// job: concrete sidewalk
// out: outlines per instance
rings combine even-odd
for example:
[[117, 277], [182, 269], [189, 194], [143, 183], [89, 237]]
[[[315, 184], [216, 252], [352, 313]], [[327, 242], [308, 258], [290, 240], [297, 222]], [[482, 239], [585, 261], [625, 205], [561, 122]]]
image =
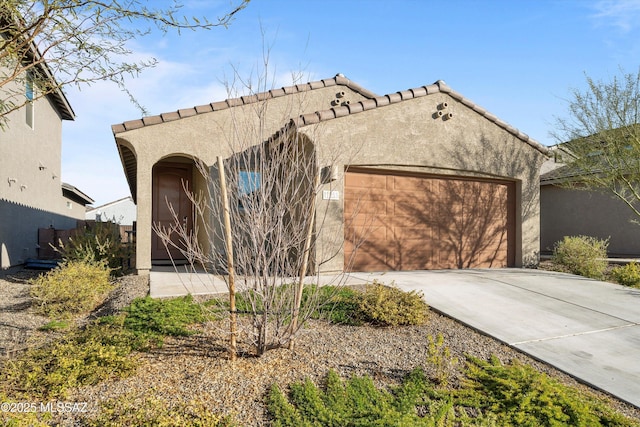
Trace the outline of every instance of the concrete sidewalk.
[[364, 280], [378, 280], [388, 284], [394, 281], [401, 289], [422, 291], [427, 302], [431, 307], [476, 329], [496, 338], [585, 382], [632, 404], [640, 408], [640, 290], [561, 273], [519, 269], [487, 269], [483, 270], [459, 270], [375, 273], [355, 273], [351, 275]]
[[[226, 282], [223, 277], [210, 274], [201, 269], [194, 271], [188, 266], [154, 266], [150, 272], [150, 296], [156, 298], [175, 297], [189, 294], [196, 295], [211, 295], [225, 293], [229, 292]], [[305, 283], [311, 283], [325, 285], [330, 285], [346, 284], [350, 285], [365, 284], [367, 279], [358, 278], [342, 274], [337, 275], [310, 276], [305, 279]], [[295, 279], [279, 278], [282, 283], [292, 283]]]

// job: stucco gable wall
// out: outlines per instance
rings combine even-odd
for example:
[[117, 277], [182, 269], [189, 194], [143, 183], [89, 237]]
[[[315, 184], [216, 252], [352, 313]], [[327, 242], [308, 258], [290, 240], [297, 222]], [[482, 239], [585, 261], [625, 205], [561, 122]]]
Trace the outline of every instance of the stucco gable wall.
[[217, 155], [228, 157], [232, 152], [230, 147], [242, 144], [246, 147], [266, 140], [283, 127], [291, 119], [304, 113], [331, 108], [338, 92], [344, 91], [345, 95], [340, 99], [356, 102], [367, 98], [345, 86], [337, 85], [288, 95], [271, 99], [266, 102], [257, 102], [188, 117], [153, 125], [149, 125], [117, 134], [117, 138], [130, 144], [138, 157], [138, 164], [151, 165], [165, 157], [174, 154], [184, 154], [196, 157], [210, 165], [214, 163]]
[[[299, 130], [317, 143], [320, 166], [335, 162], [339, 165], [355, 165], [428, 173], [472, 176], [514, 180], [517, 186], [516, 215], [520, 232], [516, 240], [516, 261], [518, 265], [534, 260], [539, 250], [539, 168], [546, 157], [542, 153], [504, 129], [444, 93], [430, 95], [303, 127]], [[324, 225], [329, 229], [327, 235], [340, 235], [342, 224], [342, 196], [340, 201], [318, 200], [320, 212], [328, 209], [331, 220]], [[446, 113], [452, 113], [453, 117], [448, 120], [433, 117], [442, 101], [447, 103]], [[336, 248], [326, 248], [334, 243], [321, 239], [321, 252], [330, 253]], [[326, 186], [342, 191], [342, 169], [337, 181]], [[342, 267], [342, 260], [336, 259], [333, 266], [336, 270]]]

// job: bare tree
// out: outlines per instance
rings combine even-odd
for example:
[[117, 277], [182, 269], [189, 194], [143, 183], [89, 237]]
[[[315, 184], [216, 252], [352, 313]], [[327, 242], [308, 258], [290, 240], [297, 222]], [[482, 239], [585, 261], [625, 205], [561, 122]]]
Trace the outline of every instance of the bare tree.
[[[0, 126], [4, 124], [9, 113], [37, 99], [59, 91], [69, 85], [83, 86], [100, 81], [111, 81], [128, 94], [133, 102], [143, 110], [125, 86], [125, 77], [130, 76], [136, 77], [143, 69], [155, 66], [157, 61], [153, 58], [133, 62], [126, 59], [134, 53], [126, 46], [130, 41], [149, 34], [154, 28], [159, 31], [209, 29], [218, 26], [227, 26], [238, 12], [248, 5], [249, 0], [239, 0], [212, 23], [206, 18], [188, 18], [178, 16], [181, 6], [176, 0], [169, 6], [150, 8], [141, 0], [114, 1], [84, 0], [0, 0], [0, 88], [3, 93], [0, 103]], [[28, 92], [25, 98], [25, 86]]]
[[588, 86], [586, 90], [573, 89], [568, 104], [568, 117], [556, 118], [556, 130], [552, 135], [560, 142], [558, 155], [566, 165], [556, 172], [561, 185], [571, 188], [608, 192], [625, 203], [640, 220], [640, 73], [622, 73], [621, 77], [616, 75], [611, 81], [597, 81], [587, 76], [586, 81]]
[[[264, 72], [256, 84], [236, 78], [235, 83], [241, 84], [245, 97], [256, 97], [257, 101], [238, 108], [238, 113], [231, 113], [232, 123], [227, 142], [231, 155], [223, 160], [223, 175], [217, 165], [198, 164], [198, 169], [207, 182], [207, 193], [189, 193], [197, 214], [199, 229], [190, 232], [176, 216], [171, 227], [153, 227], [165, 244], [181, 250], [194, 269], [205, 267], [211, 274], [224, 276], [230, 288], [237, 290], [236, 311], [248, 320], [243, 332], [259, 356], [271, 348], [286, 347], [293, 348], [293, 342], [300, 329], [323, 302], [319, 286], [307, 281], [308, 276], [318, 276], [323, 263], [338, 253], [334, 252], [323, 257], [317, 250], [317, 237], [321, 232], [327, 212], [316, 210], [317, 199], [326, 181], [321, 178], [316, 142], [320, 136], [300, 132], [295, 119], [306, 111], [304, 93], [289, 97], [286, 107], [272, 108], [269, 99], [260, 99], [259, 95], [273, 88]], [[331, 169], [344, 160], [344, 152], [330, 159], [322, 158], [323, 167]], [[228, 208], [230, 228], [225, 229], [224, 220], [225, 207], [222, 198], [225, 189], [228, 194]], [[271, 132], [273, 122], [286, 124], [278, 131]], [[230, 97], [237, 94], [237, 86], [229, 85], [228, 90]], [[342, 245], [343, 234], [335, 234], [336, 246]], [[234, 337], [233, 313], [231, 313], [230, 335]], [[197, 234], [207, 235], [205, 246]], [[222, 189], [220, 176], [224, 176], [226, 187]], [[225, 231], [230, 232], [231, 249]], [[227, 257], [229, 249], [233, 251], [233, 258]], [[341, 275], [337, 275], [335, 284], [339, 284]], [[300, 78], [294, 74], [294, 84]], [[242, 329], [243, 323], [239, 321], [238, 328]]]

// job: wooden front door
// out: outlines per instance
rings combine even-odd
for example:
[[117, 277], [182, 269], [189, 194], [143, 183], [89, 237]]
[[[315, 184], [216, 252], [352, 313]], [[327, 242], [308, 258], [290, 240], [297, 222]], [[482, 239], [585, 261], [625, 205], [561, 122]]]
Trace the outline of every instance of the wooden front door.
[[[152, 218], [154, 226], [167, 230], [175, 229], [177, 222], [185, 226], [190, 235], [193, 228], [193, 214], [192, 205], [185, 191], [191, 191], [192, 164], [166, 163], [157, 165], [153, 168], [153, 185]], [[179, 248], [185, 248], [184, 238], [175, 231], [171, 233], [171, 240], [178, 248], [171, 245], [167, 248], [155, 231], [152, 234], [152, 260], [184, 260], [185, 258]]]

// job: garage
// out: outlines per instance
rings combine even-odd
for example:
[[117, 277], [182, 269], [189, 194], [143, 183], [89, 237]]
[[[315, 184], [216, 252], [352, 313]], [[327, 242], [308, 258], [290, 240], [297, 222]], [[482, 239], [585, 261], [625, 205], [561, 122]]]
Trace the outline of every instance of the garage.
[[345, 174], [344, 197], [345, 245], [345, 271], [383, 271], [503, 267], [515, 265], [515, 183], [511, 181], [475, 179], [437, 175], [410, 174], [388, 171], [351, 168]]

